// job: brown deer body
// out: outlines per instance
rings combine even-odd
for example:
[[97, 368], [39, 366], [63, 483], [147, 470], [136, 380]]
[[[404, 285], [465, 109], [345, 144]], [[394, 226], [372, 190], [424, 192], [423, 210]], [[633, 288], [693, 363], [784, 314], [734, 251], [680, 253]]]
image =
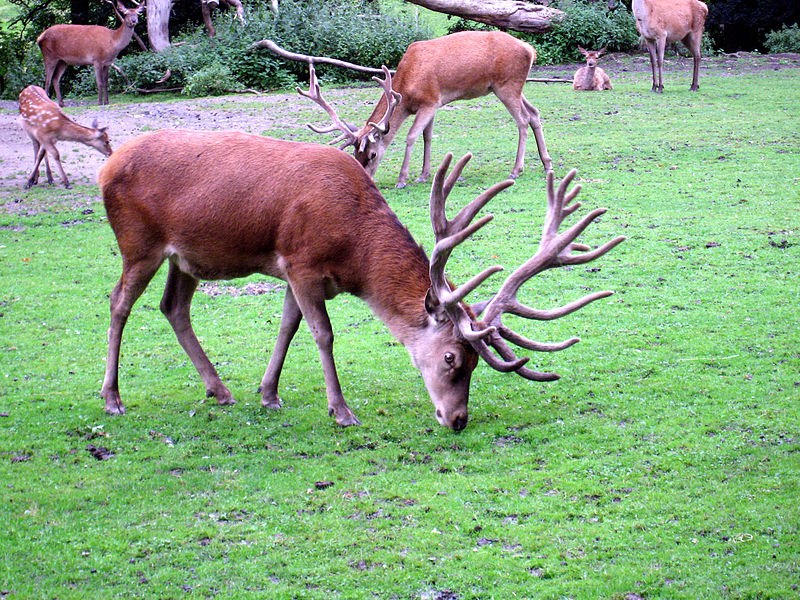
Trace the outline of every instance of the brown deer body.
[[[123, 273], [112, 293], [108, 356], [102, 392], [107, 413], [124, 413], [118, 387], [118, 364], [122, 331], [134, 303], [165, 259], [170, 263], [161, 309], [205, 383], [207, 394], [222, 404], [233, 404], [233, 398], [202, 349], [190, 323], [190, 303], [199, 279], [227, 279], [261, 272], [288, 282], [278, 338], [260, 387], [264, 407], [279, 408], [278, 382], [289, 344], [304, 317], [319, 350], [326, 386], [329, 412], [341, 426], [359, 423], [344, 399], [333, 359], [333, 333], [324, 302], [342, 291], [363, 298], [407, 350], [421, 372], [440, 423], [458, 431], [466, 425], [470, 377], [483, 351], [483, 337], [495, 335], [501, 325], [461, 333], [466, 324], [452, 320], [448, 314], [466, 309], [457, 291], [437, 289], [449, 249], [491, 218], [486, 217], [467, 228], [474, 213], [511, 181], [498, 184], [475, 200], [452, 221], [437, 230], [461, 232], [461, 238], [440, 240], [430, 261], [386, 203], [362, 167], [344, 152], [325, 146], [271, 139], [237, 132], [154, 131], [127, 142], [114, 153], [100, 172], [99, 180], [110, 225], [116, 234], [122, 257]], [[495, 369], [516, 370], [522, 377], [557, 376], [525, 370], [525, 360], [506, 355], [487, 358]], [[443, 214], [445, 198], [466, 160], [462, 160], [445, 183], [437, 173], [437, 214]], [[595, 251], [573, 258], [594, 258], [619, 242], [618, 238]], [[496, 268], [483, 273], [461, 289], [471, 290]], [[608, 293], [596, 293], [566, 308], [574, 309]], [[581, 229], [601, 211], [585, 217]], [[216, 168], [206, 169], [209, 159]]]
[[28, 188], [38, 183], [41, 160], [45, 160], [48, 183], [53, 184], [53, 178], [49, 162], [48, 155], [53, 157], [66, 188], [71, 187], [60, 160], [60, 155], [56, 147], [56, 141], [68, 141], [79, 142], [94, 148], [106, 156], [112, 153], [106, 128], [98, 128], [96, 120], [91, 127], [85, 127], [74, 122], [48, 97], [43, 89], [37, 86], [28, 86], [20, 93], [19, 106], [20, 115], [18, 123], [31, 139], [34, 152], [34, 166], [24, 188]]
[[599, 57], [604, 53], [605, 48], [595, 51], [588, 51], [579, 46], [579, 51], [586, 57], [587, 65], [578, 69], [573, 78], [573, 89], [581, 91], [594, 91], [609, 90], [613, 89], [609, 77], [602, 68], [598, 66]]
[[118, 55], [130, 42], [139, 16], [144, 9], [144, 4], [134, 9], [127, 9], [118, 0], [117, 8], [124, 22], [115, 30], [96, 25], [59, 24], [48, 28], [36, 39], [43, 56], [45, 71], [45, 91], [49, 93], [51, 81], [55, 90], [56, 100], [60, 106], [64, 106], [60, 88], [60, 80], [68, 65], [93, 65], [98, 89], [98, 101], [100, 105], [108, 104], [108, 86], [109, 68]]
[[[435, 114], [439, 108], [454, 101], [471, 99], [494, 93], [513, 117], [518, 127], [517, 153], [511, 177], [516, 178], [522, 173], [529, 126], [533, 130], [540, 158], [546, 171], [552, 170], [552, 162], [546, 148], [538, 111], [524, 96], [523, 89], [536, 53], [532, 47], [508, 34], [499, 31], [489, 32], [468, 31], [410, 44], [390, 81], [391, 90], [399, 95], [399, 101], [392, 111], [387, 112], [390, 101], [386, 92], [381, 98], [363, 127], [358, 129], [338, 121], [348, 145], [354, 145], [354, 155], [371, 176], [375, 174], [386, 150], [404, 121], [412, 115], [416, 115], [407, 135], [404, 159], [396, 187], [404, 187], [408, 181], [410, 160], [414, 145], [419, 136], [423, 137], [423, 166], [418, 182], [428, 181], [431, 168], [431, 141]], [[382, 131], [376, 130], [373, 124], [383, 121], [388, 113], [388, 119]], [[270, 50], [278, 53], [273, 44]]]
[[708, 11], [707, 5], [699, 0], [633, 0], [632, 9], [637, 29], [646, 43], [651, 64], [653, 82], [652, 90], [658, 93], [663, 93], [663, 63], [666, 43], [681, 41], [689, 50], [693, 57], [693, 76], [690, 90], [696, 91], [698, 87], [702, 36]]

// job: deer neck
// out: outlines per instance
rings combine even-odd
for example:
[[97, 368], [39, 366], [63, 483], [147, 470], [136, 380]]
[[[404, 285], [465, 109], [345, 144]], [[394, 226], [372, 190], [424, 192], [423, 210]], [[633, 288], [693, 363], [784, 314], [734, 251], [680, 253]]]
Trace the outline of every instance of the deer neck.
[[131, 41], [134, 31], [134, 27], [130, 26], [124, 21], [117, 29], [111, 30], [111, 35], [113, 42], [113, 46], [116, 51], [115, 56], [125, 48]]
[[396, 227], [401, 229], [401, 237], [396, 235], [376, 237], [376, 231], [367, 236], [373, 241], [371, 249], [367, 251], [366, 264], [362, 269], [362, 275], [365, 280], [360, 295], [387, 327], [394, 337], [405, 346], [409, 347], [430, 322], [425, 306], [425, 297], [430, 286], [429, 261], [421, 247], [415, 242], [406, 228], [396, 221]]
[[59, 139], [65, 141], [84, 142], [92, 138], [95, 130], [78, 124], [68, 119], [64, 121], [64, 122], [59, 132]]

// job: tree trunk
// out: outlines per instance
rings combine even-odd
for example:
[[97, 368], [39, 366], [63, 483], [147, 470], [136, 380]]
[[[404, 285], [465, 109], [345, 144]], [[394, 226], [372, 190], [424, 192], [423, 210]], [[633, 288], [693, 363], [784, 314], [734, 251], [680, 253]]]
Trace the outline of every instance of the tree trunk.
[[500, 28], [533, 33], [543, 33], [551, 30], [551, 21], [560, 20], [565, 16], [562, 11], [523, 0], [406, 0], [409, 2], [431, 10], [480, 22]]
[[155, 52], [160, 52], [170, 47], [169, 32], [169, 22], [172, 0], [147, 0], [147, 26], [149, 41], [151, 46]]

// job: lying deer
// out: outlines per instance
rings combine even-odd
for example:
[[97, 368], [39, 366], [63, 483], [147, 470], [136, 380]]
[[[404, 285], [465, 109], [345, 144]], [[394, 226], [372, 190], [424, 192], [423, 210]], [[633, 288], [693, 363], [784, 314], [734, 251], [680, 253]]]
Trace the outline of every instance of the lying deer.
[[105, 127], [99, 129], [96, 118], [91, 127], [85, 127], [74, 122], [49, 98], [40, 86], [27, 86], [19, 96], [19, 114], [18, 123], [31, 139], [34, 151], [34, 167], [25, 185], [26, 189], [38, 183], [40, 165], [43, 158], [45, 162], [48, 183], [54, 183], [48, 155], [52, 156], [60, 173], [65, 187], [70, 188], [69, 182], [60, 160], [60, 155], [56, 147], [56, 142], [61, 140], [79, 142], [94, 148], [106, 156], [111, 155], [112, 151]]
[[573, 89], [583, 91], [594, 91], [609, 90], [613, 89], [609, 77], [602, 68], [598, 67], [598, 62], [599, 58], [605, 51], [605, 47], [597, 51], [588, 51], [578, 45], [579, 51], [583, 54], [587, 61], [587, 65], [578, 69], [573, 78]]
[[109, 104], [108, 93], [109, 68], [119, 53], [129, 44], [139, 17], [146, 5], [142, 4], [133, 9], [128, 9], [117, 0], [116, 7], [123, 21], [119, 28], [113, 30], [97, 25], [58, 24], [47, 29], [36, 39], [44, 58], [45, 76], [45, 89], [48, 93], [52, 82], [59, 106], [64, 106], [60, 88], [60, 80], [68, 65], [93, 65], [98, 89], [98, 104]]
[[481, 321], [462, 299], [501, 267], [491, 267], [456, 289], [444, 276], [450, 251], [493, 218], [489, 214], [471, 223], [478, 210], [513, 181], [500, 182], [473, 200], [450, 221], [445, 217], [445, 201], [470, 156], [462, 158], [448, 177], [449, 154], [436, 174], [431, 195], [431, 215], [436, 241], [430, 260], [393, 213], [364, 169], [351, 156], [328, 146], [279, 140], [244, 133], [161, 130], [131, 139], [114, 152], [98, 176], [109, 222], [117, 238], [122, 257], [122, 275], [112, 293], [108, 356], [102, 391], [106, 412], [117, 415], [125, 412], [118, 388], [118, 365], [122, 331], [134, 304], [164, 261], [170, 261], [166, 284], [160, 307], [204, 382], [208, 396], [225, 405], [235, 402], [201, 347], [190, 323], [190, 302], [200, 279], [227, 279], [259, 272], [288, 282], [276, 344], [260, 386], [263, 407], [280, 408], [278, 385], [287, 350], [302, 318], [306, 319], [319, 351], [326, 385], [329, 413], [342, 427], [360, 423], [343, 398], [333, 356], [333, 335], [325, 301], [344, 291], [362, 298], [408, 350], [428, 389], [439, 423], [458, 431], [467, 425], [470, 378], [481, 356], [494, 369], [542, 382], [559, 376], [526, 368], [527, 357], [518, 358], [505, 340], [530, 350], [557, 351], [576, 343], [577, 338], [554, 344], [535, 343], [509, 329], [500, 321], [504, 313], [545, 320], [562, 316], [612, 292], [596, 292], [558, 309], [536, 310], [519, 304], [515, 295], [522, 284], [540, 271], [564, 265], [585, 263], [606, 253], [625, 238], [619, 237], [594, 250], [573, 241], [604, 209], [596, 209], [560, 234], [561, 221], [581, 205], [572, 203], [580, 188], [567, 192], [574, 170], [555, 189], [552, 172], [547, 175], [548, 209], [541, 243], [535, 255], [510, 276], [491, 300], [481, 305]]
[[695, 91], [699, 88], [698, 80], [701, 55], [701, 44], [705, 21], [708, 13], [708, 6], [699, 0], [632, 0], [632, 11], [636, 21], [636, 26], [647, 46], [651, 64], [653, 82], [652, 90], [657, 93], [663, 93], [663, 60], [667, 42], [681, 41], [689, 50], [693, 57], [693, 76], [690, 90]]
[[524, 96], [523, 89], [536, 53], [531, 46], [504, 32], [465, 31], [430, 40], [414, 42], [408, 48], [401, 60], [393, 78], [386, 72], [386, 79], [380, 83], [385, 91], [364, 126], [359, 129], [338, 118], [335, 112], [321, 97], [313, 67], [314, 61], [348, 65], [332, 59], [311, 57], [288, 52], [265, 40], [254, 46], [268, 48], [275, 53], [293, 60], [307, 60], [311, 68], [310, 93], [304, 94], [324, 108], [333, 119], [332, 126], [322, 129], [311, 127], [318, 132], [342, 131], [337, 141], [345, 141], [341, 148], [353, 145], [355, 157], [373, 178], [387, 148], [406, 119], [412, 115], [416, 115], [407, 135], [405, 154], [396, 187], [401, 188], [407, 185], [412, 148], [421, 133], [424, 147], [423, 166], [418, 182], [425, 182], [429, 178], [431, 166], [430, 148], [435, 114], [440, 107], [457, 100], [471, 99], [494, 93], [512, 115], [518, 127], [518, 141], [516, 159], [510, 177], [517, 178], [523, 171], [528, 126], [533, 130], [541, 160], [546, 171], [552, 170], [552, 162], [546, 148], [538, 111]]

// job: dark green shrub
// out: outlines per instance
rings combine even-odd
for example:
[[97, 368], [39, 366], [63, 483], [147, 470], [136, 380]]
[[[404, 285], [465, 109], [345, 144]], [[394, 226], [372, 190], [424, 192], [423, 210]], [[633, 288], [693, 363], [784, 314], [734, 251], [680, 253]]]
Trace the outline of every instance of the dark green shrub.
[[582, 59], [576, 46], [580, 45], [585, 48], [598, 49], [605, 46], [609, 52], [632, 51], [638, 47], [638, 33], [631, 13], [625, 5], [618, 3], [615, 8], [609, 10], [605, 2], [584, 2], [577, 0], [563, 0], [554, 6], [567, 14], [561, 22], [553, 23], [553, 31], [543, 34], [536, 34], [526, 37], [537, 50], [539, 64], [558, 64]]
[[765, 42], [765, 47], [769, 53], [796, 53], [800, 52], [800, 29], [796, 23], [791, 26], [784, 25], [780, 30], [772, 31], [767, 34]]
[[[267, 38], [292, 51], [305, 54], [329, 56], [368, 66], [396, 65], [411, 42], [428, 37], [428, 32], [399, 16], [389, 13], [379, 13], [358, 2], [340, 0], [336, 2], [317, 0], [282, 0], [278, 16], [262, 5], [247, 9], [245, 25], [240, 24], [231, 13], [215, 13], [216, 36], [210, 39], [203, 28], [197, 28], [173, 39], [173, 47], [160, 54], [138, 53], [118, 58], [117, 63], [125, 73], [125, 78], [112, 71], [110, 84], [113, 91], [187, 86], [189, 94], [218, 93], [226, 89], [252, 88], [257, 89], [272, 89], [289, 87], [307, 78], [307, 64], [283, 60], [264, 50], [251, 51], [250, 46], [255, 42]], [[335, 80], [363, 79], [369, 76], [338, 68], [321, 66], [319, 70], [320, 76]], [[92, 73], [82, 77], [75, 87], [81, 93], [95, 93]], [[171, 75], [165, 84], [156, 84], [169, 68]]]

